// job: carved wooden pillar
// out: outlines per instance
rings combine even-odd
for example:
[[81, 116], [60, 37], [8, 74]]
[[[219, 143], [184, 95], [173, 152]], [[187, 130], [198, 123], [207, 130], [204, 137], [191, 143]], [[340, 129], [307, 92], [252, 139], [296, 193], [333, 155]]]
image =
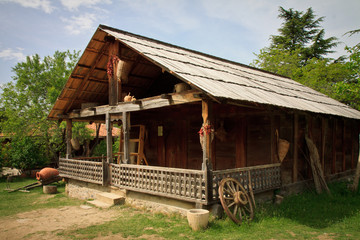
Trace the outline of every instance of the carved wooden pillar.
[[202, 112], [203, 124], [201, 132], [202, 136], [202, 142], [203, 158], [202, 169], [204, 172], [204, 176], [206, 184], [205, 187], [205, 194], [207, 203], [212, 202], [213, 194], [213, 188], [212, 173], [211, 152], [212, 154], [211, 147], [211, 143], [213, 132], [213, 106], [211, 101], [207, 100], [202, 100]]
[[[108, 39], [106, 40], [110, 42], [109, 53], [109, 58], [107, 67], [107, 71], [109, 82], [109, 105], [112, 106], [117, 105], [119, 98], [119, 93], [121, 96], [121, 89], [119, 89], [119, 87], [118, 78], [116, 73], [117, 65], [119, 60], [118, 56], [119, 48], [119, 42], [114, 39], [116, 38], [106, 38]], [[120, 85], [121, 87], [121, 82]]]
[[111, 117], [109, 113], [106, 113], [106, 133], [107, 131], [106, 137], [107, 155], [107, 163], [112, 163], [113, 161], [113, 154], [112, 147], [113, 143], [112, 138], [112, 132]]
[[130, 133], [130, 113], [128, 112], [123, 112], [122, 115], [122, 120], [123, 126], [122, 126], [124, 138], [124, 147], [123, 145], [124, 153], [124, 161], [126, 164], [129, 163], [130, 157], [129, 147]]
[[67, 159], [71, 157], [72, 148], [71, 144], [72, 134], [72, 120], [70, 119], [66, 119], [66, 147], [67, 145], [66, 153], [66, 157]]

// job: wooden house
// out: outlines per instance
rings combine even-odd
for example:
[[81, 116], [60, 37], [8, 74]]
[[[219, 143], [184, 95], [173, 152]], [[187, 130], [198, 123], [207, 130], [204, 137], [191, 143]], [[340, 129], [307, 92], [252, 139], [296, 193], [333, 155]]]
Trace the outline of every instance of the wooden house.
[[[327, 179], [337, 174], [351, 173], [355, 166], [359, 148], [359, 127], [360, 113], [346, 105], [288, 78], [267, 72], [241, 64], [109, 27], [100, 25], [84, 51], [49, 115], [49, 119], [67, 121], [67, 156], [60, 159], [59, 169], [62, 176], [71, 180], [112, 187], [204, 205], [210, 205], [218, 201], [218, 182], [226, 176], [236, 177], [244, 185], [248, 184], [248, 176], [251, 175], [254, 192], [261, 192], [282, 188], [313, 178], [308, 161], [309, 155], [305, 142], [305, 135], [309, 136], [317, 147], [324, 172]], [[101, 122], [107, 125], [107, 156], [82, 159], [71, 156], [71, 129], [73, 121]], [[112, 153], [111, 127], [115, 122], [122, 126], [122, 149], [120, 153]], [[279, 162], [279, 139], [288, 142], [285, 158]], [[131, 143], [136, 143], [136, 151], [130, 149]], [[130, 161], [133, 156], [139, 161]]]

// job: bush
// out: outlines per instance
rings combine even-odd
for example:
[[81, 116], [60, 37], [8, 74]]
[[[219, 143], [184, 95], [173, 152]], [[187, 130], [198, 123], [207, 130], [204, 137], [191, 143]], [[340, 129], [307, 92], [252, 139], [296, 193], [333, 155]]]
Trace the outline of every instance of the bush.
[[8, 150], [8, 154], [10, 165], [15, 168], [23, 170], [33, 169], [43, 167], [49, 162], [43, 152], [45, 152], [42, 145], [36, 142], [36, 138], [27, 136], [19, 139], [12, 139], [12, 143], [9, 143]]

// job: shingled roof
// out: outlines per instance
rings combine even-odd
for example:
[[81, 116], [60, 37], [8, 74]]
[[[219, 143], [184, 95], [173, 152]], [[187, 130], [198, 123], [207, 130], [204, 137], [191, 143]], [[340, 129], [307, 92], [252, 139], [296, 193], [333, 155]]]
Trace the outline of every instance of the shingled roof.
[[[70, 92], [63, 90], [49, 117], [56, 118], [57, 113], [61, 114], [75, 108], [76, 101], [83, 102], [88, 101], [86, 95], [90, 94], [95, 91], [106, 94], [107, 88], [106, 84], [94, 86], [96, 79], [102, 79], [106, 82], [106, 72], [97, 75], [95, 80], [89, 81], [96, 76], [84, 77], [79, 77], [89, 82], [76, 83], [76, 77], [89, 59], [93, 62], [100, 62], [105, 70], [107, 58], [102, 59], [98, 57], [104, 49], [106, 44], [103, 40], [105, 36], [112, 36], [124, 46], [141, 56], [143, 60], [157, 67], [153, 69], [153, 77], [160, 73], [165, 71], [200, 90], [208, 95], [221, 101], [226, 99], [237, 102], [263, 104], [298, 110], [344, 117], [355, 119], [360, 119], [360, 112], [327, 96], [301, 84], [291, 79], [257, 69], [241, 64], [195, 51], [176, 46], [163, 42], [100, 25], [74, 70], [64, 89], [75, 89]], [[72, 97], [76, 90], [81, 91], [76, 98]], [[98, 65], [91, 67], [101, 69]], [[60, 103], [67, 100], [67, 104]]]

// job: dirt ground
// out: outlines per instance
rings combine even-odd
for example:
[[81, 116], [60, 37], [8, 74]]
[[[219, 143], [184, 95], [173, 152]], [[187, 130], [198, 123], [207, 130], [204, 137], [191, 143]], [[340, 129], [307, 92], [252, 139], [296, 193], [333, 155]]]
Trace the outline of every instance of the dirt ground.
[[[100, 209], [84, 205], [79, 206], [70, 206], [59, 208], [37, 210], [23, 213], [1, 219], [0, 220], [0, 239], [6, 240], [30, 239], [28, 240], [50, 239], [55, 240], [66, 239], [60, 236], [57, 236], [57, 233], [66, 230], [72, 230], [78, 228], [80, 223], [82, 228], [85, 227], [111, 221], [121, 216], [122, 212], [121, 210], [105, 209]], [[106, 237], [98, 237], [97, 240], [110, 239], [123, 239], [120, 234]], [[159, 239], [154, 236], [141, 236], [142, 239]]]

